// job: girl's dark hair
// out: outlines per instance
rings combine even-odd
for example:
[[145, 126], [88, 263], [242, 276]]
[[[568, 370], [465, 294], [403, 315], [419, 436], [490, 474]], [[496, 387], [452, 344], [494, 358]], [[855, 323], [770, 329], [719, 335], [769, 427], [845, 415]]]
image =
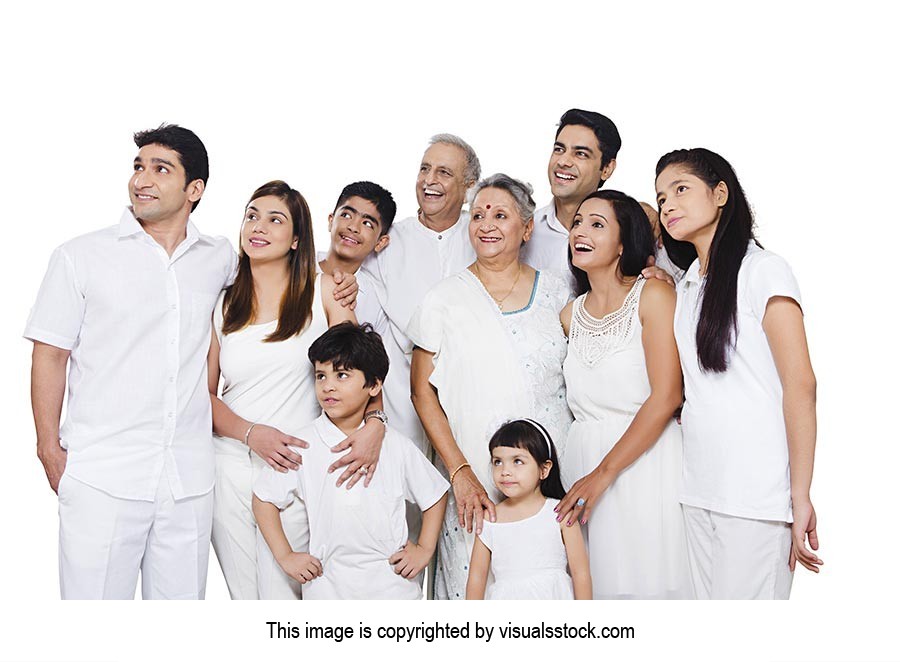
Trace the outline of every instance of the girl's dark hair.
[[[289, 281], [281, 302], [277, 327], [274, 332], [265, 338], [263, 342], [276, 342], [285, 340], [298, 334], [306, 327], [312, 316], [312, 308], [315, 295], [314, 288], [316, 269], [311, 216], [307, 203], [302, 195], [283, 181], [274, 180], [258, 188], [251, 196], [248, 205], [257, 199], [268, 196], [277, 197], [285, 203], [290, 214], [293, 228], [293, 236], [298, 238], [298, 247], [289, 251]], [[228, 334], [244, 328], [253, 320], [256, 308], [253, 279], [249, 257], [240, 248], [238, 270], [234, 283], [226, 292], [224, 299], [224, 312], [223, 333]]]
[[[498, 447], [519, 448], [525, 450], [532, 456], [540, 467], [549, 459], [552, 463], [549, 474], [540, 484], [541, 493], [546, 497], [561, 499], [566, 495], [562, 484], [558, 458], [555, 447], [549, 434], [543, 426], [539, 423], [519, 419], [505, 423], [494, 433], [489, 442], [489, 451]], [[550, 440], [549, 448], [546, 440]]]
[[[657, 178], [667, 166], [676, 165], [684, 167], [712, 189], [722, 182], [727, 186], [728, 194], [711, 243], [702, 294], [702, 301], [696, 335], [698, 359], [702, 371], [726, 372], [729, 360], [729, 347], [733, 347], [737, 336], [737, 280], [742, 261], [751, 240], [756, 241], [753, 232], [753, 216], [744, 192], [731, 165], [721, 156], [705, 148], [675, 150], [661, 157], [656, 167]], [[691, 243], [673, 239], [661, 223], [663, 243], [672, 262], [682, 269], [688, 269], [697, 257], [697, 251]]]
[[[627, 277], [637, 277], [647, 265], [648, 258], [655, 253], [655, 243], [652, 229], [646, 213], [637, 201], [624, 193], [614, 190], [599, 190], [585, 197], [578, 209], [588, 200], [595, 199], [608, 200], [612, 206], [620, 229], [620, 238], [623, 248], [618, 268], [620, 275]], [[569, 268], [576, 281], [576, 297], [590, 290], [590, 283], [586, 273], [572, 264], [572, 254], [570, 246], [568, 252]]]

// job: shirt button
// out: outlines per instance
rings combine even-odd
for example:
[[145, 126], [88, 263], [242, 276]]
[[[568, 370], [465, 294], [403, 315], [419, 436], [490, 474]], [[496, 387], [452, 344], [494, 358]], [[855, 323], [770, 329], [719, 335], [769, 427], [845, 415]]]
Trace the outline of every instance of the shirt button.
[[174, 414], [171, 412], [168, 413], [168, 418], [171, 419], [174, 417]]
[[171, 310], [175, 310], [177, 307], [177, 305], [175, 304], [171, 304], [170, 307]]
[[443, 236], [439, 234], [437, 238], [439, 239], [437, 240], [442, 240]]
[[175, 378], [173, 377], [169, 377], [169, 383], [173, 383], [175, 380]]

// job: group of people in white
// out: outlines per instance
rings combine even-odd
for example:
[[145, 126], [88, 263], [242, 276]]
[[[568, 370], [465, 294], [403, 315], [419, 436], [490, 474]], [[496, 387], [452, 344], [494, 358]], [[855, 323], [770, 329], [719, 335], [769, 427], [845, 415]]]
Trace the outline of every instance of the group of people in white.
[[561, 116], [547, 168], [553, 200], [537, 210], [530, 186], [501, 172], [484, 178], [474, 149], [452, 133], [433, 136], [418, 166], [416, 215], [395, 222], [394, 197], [380, 185], [361, 180], [343, 188], [328, 219], [329, 247], [316, 253], [310, 211], [302, 195], [283, 181], [269, 181], [251, 194], [243, 214], [237, 255], [226, 239], [202, 235], [189, 220], [207, 185], [207, 152], [195, 133], [173, 124], [137, 133], [129, 205], [118, 224], [68, 241], [54, 252], [23, 335], [33, 341], [32, 396], [39, 457], [59, 501], [59, 566], [62, 598], [132, 598], [140, 575], [144, 598], [203, 599], [211, 540], [232, 599], [311, 599], [422, 598], [424, 576], [435, 599], [557, 599], [788, 598], [796, 563], [818, 573], [816, 517], [810, 497], [816, 430], [815, 389], [797, 283], [786, 262], [757, 243], [748, 201], [729, 162], [705, 148], [678, 149], [659, 158], [654, 206], [608, 187], [622, 141], [613, 122], [599, 113], [572, 108]]

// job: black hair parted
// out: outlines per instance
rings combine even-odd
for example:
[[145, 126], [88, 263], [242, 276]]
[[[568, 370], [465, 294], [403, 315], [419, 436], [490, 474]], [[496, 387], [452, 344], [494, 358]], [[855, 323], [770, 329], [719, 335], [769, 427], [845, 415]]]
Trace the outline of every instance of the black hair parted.
[[378, 212], [381, 221], [380, 236], [386, 235], [390, 229], [396, 214], [396, 204], [390, 192], [382, 186], [370, 181], [358, 181], [345, 186], [341, 192], [334, 209], [335, 213], [350, 197], [358, 196], [372, 203]]
[[541, 481], [540, 485], [541, 493], [546, 497], [561, 499], [566, 495], [562, 483], [559, 462], [555, 446], [545, 427], [536, 421], [521, 419], [516, 419], [505, 423], [494, 433], [489, 442], [489, 451], [498, 447], [519, 448], [528, 452], [540, 467], [550, 459], [552, 465], [546, 478]]
[[[710, 246], [696, 336], [699, 365], [704, 372], [725, 372], [728, 367], [730, 347], [734, 346], [738, 332], [737, 321], [737, 286], [738, 274], [750, 241], [760, 245], [753, 233], [754, 218], [749, 203], [733, 168], [725, 158], [705, 148], [676, 149], [661, 157], [656, 167], [656, 178], [670, 165], [681, 165], [712, 189], [722, 181], [727, 189], [727, 198], [723, 208]], [[686, 271], [697, 257], [697, 251], [691, 243], [674, 239], [661, 224], [663, 243], [672, 262]]]
[[368, 322], [360, 325], [347, 321], [330, 328], [312, 343], [308, 351], [308, 357], [313, 366], [317, 362], [325, 364], [331, 363], [334, 368], [342, 368], [346, 370], [360, 370], [366, 378], [366, 388], [374, 387], [377, 381], [383, 382], [388, 372], [389, 360], [380, 335], [373, 328]]
[[[587, 196], [581, 204], [592, 199], [608, 200], [612, 206], [620, 231], [620, 239], [623, 249], [617, 269], [622, 277], [637, 277], [647, 265], [648, 258], [656, 253], [653, 231], [646, 213], [639, 203], [633, 198], [619, 191], [613, 190], [599, 190]], [[568, 264], [576, 282], [576, 296], [580, 296], [591, 289], [587, 273], [572, 264], [572, 251], [568, 247]]]
[[[209, 167], [208, 156], [205, 146], [196, 134], [190, 130], [175, 124], [162, 123], [158, 128], [136, 132], [133, 136], [135, 144], [139, 148], [152, 144], [157, 144], [177, 152], [185, 171], [185, 190], [192, 181], [199, 179], [206, 185], [209, 174]], [[192, 211], [198, 206], [199, 200], [193, 202]]]
[[556, 134], [556, 138], [565, 126], [576, 125], [588, 127], [593, 131], [597, 139], [602, 154], [601, 163], [601, 168], [605, 167], [609, 162], [616, 158], [621, 146], [621, 138], [617, 128], [613, 121], [607, 117], [597, 112], [578, 109], [569, 109], [561, 116]]

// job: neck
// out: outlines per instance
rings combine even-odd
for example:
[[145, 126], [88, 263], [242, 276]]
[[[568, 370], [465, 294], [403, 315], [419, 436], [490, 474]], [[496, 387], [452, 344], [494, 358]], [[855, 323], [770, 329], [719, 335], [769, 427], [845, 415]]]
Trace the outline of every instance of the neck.
[[490, 284], [507, 282], [518, 277], [522, 266], [518, 259], [518, 255], [510, 256], [499, 255], [493, 258], [477, 258], [473, 266], [477, 276], [481, 279], [486, 287]]
[[461, 216], [461, 208], [450, 210], [434, 215], [428, 215], [420, 211], [418, 217], [420, 222], [434, 232], [443, 232], [454, 226]]
[[368, 401], [365, 406], [343, 417], [333, 417], [326, 414], [330, 421], [343, 433], [348, 436], [359, 429], [363, 422], [363, 419]]
[[344, 258], [338, 255], [334, 251], [330, 251], [325, 259], [318, 263], [323, 273], [331, 275], [336, 271], [340, 271], [347, 274], [355, 274], [361, 266], [365, 258], [358, 260]]
[[554, 197], [553, 202], [556, 216], [559, 221], [567, 230], [571, 230], [575, 214], [581, 203], [577, 200], [569, 201]]
[[151, 222], [146, 222], [139, 218], [137, 219], [142, 228], [160, 245], [161, 245], [170, 257], [179, 244], [186, 238], [186, 229], [189, 217], [189, 212], [181, 216], [163, 220]]
[[277, 291], [281, 295], [286, 287], [290, 278], [288, 261], [286, 259], [277, 261], [265, 262], [255, 262], [251, 260], [250, 267], [254, 285], [254, 290], [258, 299], [263, 295], [270, 294]]
[[534, 504], [538, 502], [542, 502], [546, 499], [540, 490], [540, 483], [538, 483], [533, 492], [517, 497], [506, 497], [505, 502], [512, 507], [518, 507], [516, 506], [526, 507], [530, 504]]
[[606, 266], [593, 269], [587, 272], [589, 282], [591, 291], [597, 299], [601, 301], [607, 298], [609, 294], [617, 290], [621, 289], [623, 285], [630, 284], [631, 279], [625, 279], [618, 273], [617, 262]]

